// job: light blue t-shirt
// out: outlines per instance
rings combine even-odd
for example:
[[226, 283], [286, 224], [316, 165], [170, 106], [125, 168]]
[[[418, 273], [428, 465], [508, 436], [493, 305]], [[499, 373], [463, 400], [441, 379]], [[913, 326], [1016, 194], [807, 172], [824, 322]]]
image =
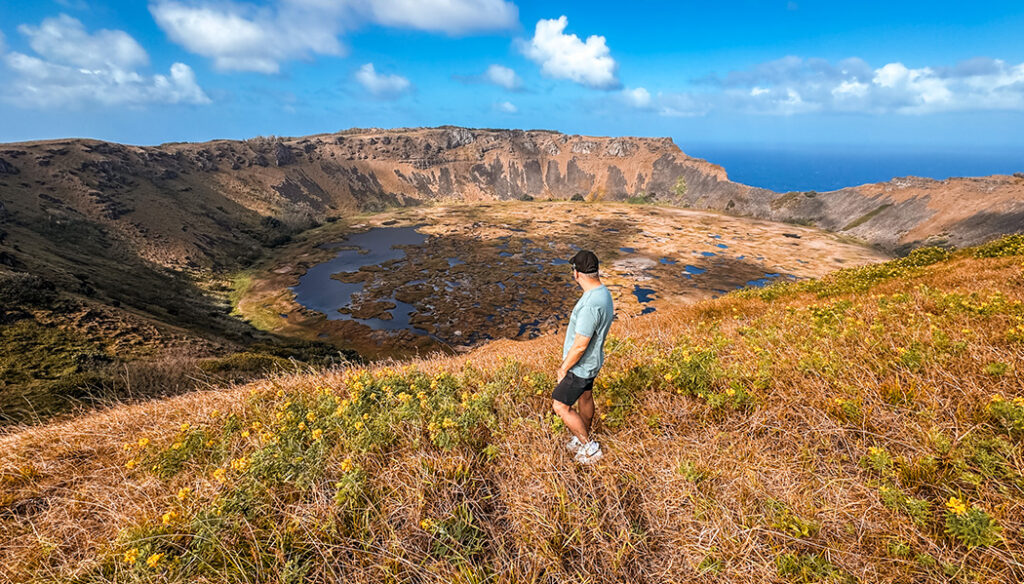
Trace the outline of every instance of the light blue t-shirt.
[[614, 309], [611, 294], [603, 284], [584, 293], [575, 305], [570, 318], [563, 347], [563, 360], [568, 353], [577, 334], [589, 337], [590, 341], [582, 357], [569, 371], [581, 378], [595, 378], [602, 365], [604, 358], [603, 345], [614, 316]]

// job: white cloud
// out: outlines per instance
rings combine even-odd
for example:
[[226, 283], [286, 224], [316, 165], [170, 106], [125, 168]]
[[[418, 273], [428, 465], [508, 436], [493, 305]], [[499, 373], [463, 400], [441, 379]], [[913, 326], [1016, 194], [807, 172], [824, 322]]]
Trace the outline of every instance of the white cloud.
[[355, 75], [358, 82], [370, 93], [376, 96], [384, 98], [394, 98], [411, 89], [411, 83], [404, 77], [394, 74], [380, 74], [376, 72], [373, 63], [367, 63], [360, 68]]
[[504, 101], [497, 104], [497, 109], [505, 113], [511, 114], [515, 114], [518, 112], [518, 108], [512, 103], [508, 101]]
[[524, 55], [539, 64], [544, 75], [557, 79], [567, 79], [588, 87], [599, 89], [616, 89], [622, 86], [616, 75], [617, 64], [611, 55], [604, 36], [592, 35], [584, 42], [574, 34], [568, 35], [563, 32], [568, 25], [567, 17], [563, 15], [557, 19], [541, 20], [537, 23], [534, 36], [531, 40], [522, 42], [520, 47]]
[[193, 53], [213, 59], [215, 67], [222, 70], [251, 71], [261, 73], [277, 73], [283, 60], [308, 59], [316, 54], [337, 56], [344, 54], [344, 47], [338, 38], [346, 15], [345, 4], [320, 0], [284, 0], [274, 8], [263, 8], [248, 4], [227, 2], [187, 4], [173, 0], [157, 0], [149, 6], [154, 19], [171, 40]]
[[646, 109], [650, 107], [652, 102], [652, 97], [648, 90], [642, 87], [631, 89], [623, 89], [623, 96], [630, 106], [640, 109]]
[[37, 27], [26, 25], [19, 26], [18, 30], [28, 38], [30, 47], [44, 59], [84, 68], [112, 68], [127, 69], [148, 64], [148, 54], [129, 34], [119, 30], [99, 30], [92, 34], [87, 33], [81, 21], [64, 14], [54, 18], [47, 18]]
[[28, 37], [29, 43], [38, 56], [14, 52], [3, 55], [2, 62], [13, 74], [0, 91], [4, 100], [22, 107], [74, 107], [90, 104], [110, 106], [135, 106], [154, 103], [170, 104], [179, 103], [205, 104], [210, 101], [198, 84], [191, 68], [181, 63], [172, 64], [168, 75], [144, 75], [134, 69], [148, 62], [148, 55], [133, 38], [123, 31], [101, 30], [91, 34], [75, 19], [62, 14], [59, 18], [46, 19], [39, 27], [20, 26], [19, 31]]
[[488, 82], [514, 91], [520, 88], [522, 84], [520, 79], [513, 69], [497, 64], [491, 64], [484, 74], [483, 79]]
[[385, 26], [439, 32], [454, 36], [480, 32], [514, 29], [518, 24], [518, 9], [515, 4], [501, 0], [358, 0], [354, 3], [375, 22]]
[[279, 72], [283, 62], [299, 59], [309, 60], [318, 55], [341, 56], [347, 51], [338, 36], [370, 21], [388, 27], [406, 28], [455, 35], [509, 29], [518, 25], [518, 10], [515, 4], [502, 0], [274, 0], [267, 5], [229, 0], [151, 0], [150, 11], [158, 25], [171, 40], [193, 53], [212, 59], [215, 67], [224, 71], [246, 71], [270, 74]]
[[678, 115], [682, 112], [722, 111], [774, 115], [794, 115], [815, 112], [836, 112], [921, 115], [942, 112], [982, 110], [1024, 111], [1024, 64], [1010, 65], [1001, 60], [985, 58], [972, 59], [951, 67], [929, 67], [911, 68], [897, 61], [874, 68], [859, 58], [846, 59], [835, 65], [823, 59], [805, 59], [791, 56], [755, 66], [749, 69], [730, 72], [723, 78], [713, 76], [696, 81], [703, 90], [662, 95], [652, 98], [652, 107], [665, 115]]

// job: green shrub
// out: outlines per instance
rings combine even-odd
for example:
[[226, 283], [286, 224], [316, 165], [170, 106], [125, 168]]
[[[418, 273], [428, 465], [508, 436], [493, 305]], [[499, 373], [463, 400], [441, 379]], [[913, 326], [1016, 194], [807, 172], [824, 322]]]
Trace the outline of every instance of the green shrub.
[[773, 499], [768, 501], [768, 506], [770, 514], [770, 525], [775, 529], [783, 531], [796, 538], [810, 538], [815, 536], [819, 531], [821, 526], [819, 522], [802, 518], [795, 513], [786, 505], [779, 501]]
[[683, 393], [702, 397], [711, 391], [717, 375], [717, 357], [713, 349], [707, 348], [676, 347], [667, 357], [668, 370], [663, 377], [670, 388], [675, 389], [677, 393]]
[[978, 247], [974, 251], [974, 256], [978, 258], [993, 258], [1024, 255], [1024, 234], [1014, 234], [1005, 236], [996, 240]]
[[984, 371], [988, 376], [998, 377], [1006, 374], [1009, 369], [1009, 365], [1005, 363], [1001, 362], [991, 362], [985, 366]]
[[0, 273], [0, 296], [3, 300], [3, 304], [0, 308], [19, 306], [45, 307], [54, 301], [57, 295], [56, 288], [53, 283], [33, 274], [15, 272], [13, 273]]
[[886, 549], [888, 554], [893, 557], [902, 559], [911, 557], [913, 551], [910, 544], [904, 540], [897, 538], [893, 538], [887, 542]]
[[982, 546], [991, 546], [1001, 542], [1001, 528], [989, 514], [982, 509], [976, 506], [967, 507], [966, 501], [958, 497], [951, 497], [946, 504], [946, 517], [945, 524], [947, 533], [971, 549]]
[[907, 496], [900, 489], [890, 486], [881, 486], [879, 490], [883, 505], [890, 509], [902, 512], [908, 515], [918, 527], [923, 527], [927, 526], [931, 518], [931, 506], [930, 502], [924, 499], [920, 499]]
[[890, 454], [884, 447], [869, 447], [868, 453], [863, 456], [860, 461], [860, 466], [873, 470], [877, 475], [886, 476], [893, 474], [893, 460]]
[[1005, 399], [1000, 395], [993, 395], [987, 407], [987, 412], [990, 419], [995, 425], [1016, 438], [1024, 437], [1024, 397], [1016, 397], [1011, 400]]
[[803, 553], [785, 553], [776, 558], [776, 566], [778, 575], [792, 582], [798, 584], [828, 583], [845, 584], [856, 584], [856, 578], [837, 567], [830, 562], [822, 555], [815, 555]]

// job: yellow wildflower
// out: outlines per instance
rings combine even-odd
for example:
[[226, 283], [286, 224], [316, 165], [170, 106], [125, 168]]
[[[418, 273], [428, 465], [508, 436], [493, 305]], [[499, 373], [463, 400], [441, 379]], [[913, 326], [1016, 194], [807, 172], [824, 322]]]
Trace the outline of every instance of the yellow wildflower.
[[321, 429], [315, 429], [312, 433], [312, 438], [315, 440], [319, 440], [322, 438], [323, 432]]
[[997, 394], [993, 394], [990, 398], [990, 403], [995, 403], [1002, 402], [1004, 398], [1001, 395]]
[[364, 427], [365, 426], [363, 422], [361, 421], [357, 421], [354, 426], [357, 431], [361, 431]]
[[310, 422], [312, 422], [316, 420], [316, 416], [314, 412], [313, 411], [309, 411], [306, 415], [306, 420]]
[[347, 472], [351, 471], [354, 467], [352, 460], [350, 458], [346, 458], [341, 464], [341, 469], [343, 472]]
[[126, 551], [123, 556], [123, 561], [130, 565], [134, 565], [136, 562], [138, 557], [139, 551], [137, 548], [133, 548]]
[[180, 431], [183, 432], [187, 432], [190, 428], [190, 424], [187, 422], [183, 422], [180, 426]]
[[412, 398], [413, 397], [409, 394], [404, 392], [401, 392], [396, 396], [399, 401], [403, 404], [407, 404]]
[[250, 436], [250, 432], [247, 430], [243, 430], [241, 434], [241, 435], [243, 438], [247, 438]]
[[948, 510], [955, 515], [959, 517], [967, 513], [967, 507], [964, 501], [956, 497], [951, 496], [946, 504]]
[[730, 387], [726, 390], [726, 394], [731, 397], [735, 395], [736, 393], [735, 389], [734, 389]]
[[213, 478], [219, 482], [222, 483], [226, 482], [226, 470], [223, 468], [217, 468], [213, 473]]
[[155, 568], [160, 562], [163, 558], [165, 554], [163, 553], [157, 553], [149, 556], [146, 562], [150, 568]]
[[421, 520], [420, 524], [421, 528], [428, 531], [432, 529], [434, 525], [434, 522], [428, 518], [424, 518], [426, 519]]
[[664, 377], [665, 381], [669, 382], [673, 381], [674, 377], [671, 373], [668, 373], [664, 375]]
[[449, 417], [446, 417], [443, 422], [442, 424], [444, 428], [449, 429], [447, 428], [452, 428], [456, 426], [455, 422]]
[[176, 442], [172, 444], [171, 448], [175, 450], [183, 448], [181, 447], [184, 445], [180, 442]]
[[137, 462], [135, 459], [130, 459], [125, 463], [125, 467], [129, 469], [133, 469], [136, 466]]
[[220, 413], [218, 409], [215, 409], [210, 412], [210, 416], [213, 418], [215, 418], [219, 417]]
[[179, 501], [183, 501], [188, 498], [192, 491], [188, 488], [180, 488], [176, 496]]
[[177, 517], [177, 513], [173, 511], [169, 511], [164, 513], [162, 517], [162, 524], [166, 526], [171, 524]]
[[307, 428], [305, 422], [300, 422], [299, 426], [298, 427], [300, 430], [305, 431]]
[[137, 443], [140, 448], [144, 448], [148, 445], [150, 441], [148, 438], [144, 437], [139, 439]]
[[232, 469], [241, 472], [243, 472], [248, 469], [249, 465], [249, 460], [245, 457], [241, 457], [236, 459], [231, 460], [230, 464]]

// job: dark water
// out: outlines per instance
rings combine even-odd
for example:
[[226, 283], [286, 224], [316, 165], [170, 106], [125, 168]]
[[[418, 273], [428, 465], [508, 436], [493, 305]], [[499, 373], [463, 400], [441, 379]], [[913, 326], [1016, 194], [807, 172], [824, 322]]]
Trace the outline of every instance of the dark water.
[[1024, 152], [1020, 148], [1012, 149], [982, 148], [942, 149], [902, 148], [891, 146], [860, 148], [838, 146], [708, 145], [695, 145], [683, 149], [690, 155], [706, 159], [725, 168], [731, 180], [780, 192], [814, 190], [823, 192], [861, 184], [888, 181], [895, 177], [918, 176], [939, 179], [960, 176], [979, 176], [1024, 172]]
[[298, 284], [290, 289], [295, 293], [297, 303], [305, 307], [322, 313], [332, 320], [354, 320], [377, 330], [394, 330], [409, 329], [419, 333], [426, 332], [410, 327], [409, 316], [417, 309], [412, 305], [392, 299], [388, 299], [398, 306], [389, 312], [394, 317], [390, 320], [376, 319], [358, 319], [337, 310], [350, 304], [352, 296], [362, 290], [364, 282], [347, 283], [331, 278], [333, 274], [356, 271], [363, 266], [377, 265], [387, 261], [404, 257], [406, 252], [393, 246], [424, 244], [428, 236], [416, 231], [416, 227], [398, 227], [394, 228], [378, 228], [352, 235], [344, 241], [323, 246], [327, 248], [343, 247], [334, 258], [311, 267], [299, 280]]
[[[649, 303], [653, 300], [656, 293], [654, 289], [642, 287], [638, 285], [634, 285], [633, 293], [640, 304], [645, 304]], [[641, 315], [653, 313], [656, 309], [650, 305], [642, 309]]]

